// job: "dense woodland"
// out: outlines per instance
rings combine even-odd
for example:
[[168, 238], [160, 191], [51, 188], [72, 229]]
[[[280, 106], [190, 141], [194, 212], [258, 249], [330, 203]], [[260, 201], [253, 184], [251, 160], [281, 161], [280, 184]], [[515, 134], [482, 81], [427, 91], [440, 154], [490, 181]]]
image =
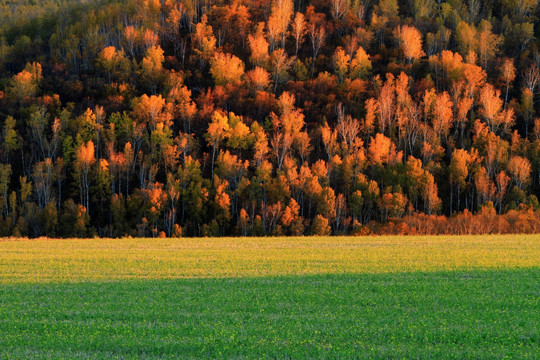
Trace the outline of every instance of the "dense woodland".
[[0, 1], [0, 236], [190, 236], [415, 233], [540, 232], [540, 108], [539, 85], [540, 47], [537, 25], [540, 11], [536, 0], [314, 0], [245, 0], [223, 1], [174, 0], [48, 1]]

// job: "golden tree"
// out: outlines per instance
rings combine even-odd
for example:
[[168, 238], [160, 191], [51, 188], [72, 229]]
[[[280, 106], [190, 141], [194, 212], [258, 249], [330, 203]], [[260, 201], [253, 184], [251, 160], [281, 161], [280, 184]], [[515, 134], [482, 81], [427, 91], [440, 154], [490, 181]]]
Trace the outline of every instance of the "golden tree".
[[512, 156], [508, 164], [508, 169], [517, 187], [520, 189], [530, 181], [531, 167], [530, 161], [526, 158], [518, 156]]
[[281, 43], [281, 47], [284, 48], [285, 43], [285, 39], [290, 21], [293, 14], [293, 0], [274, 0], [274, 2], [271, 9], [271, 13], [267, 24], [268, 34], [270, 41], [270, 46], [272, 51], [279, 40]]
[[303, 14], [298, 11], [295, 15], [292, 25], [292, 35], [294, 39], [295, 43], [295, 59], [298, 55], [298, 51], [300, 46], [304, 40], [304, 37], [307, 31], [306, 25], [305, 18]]
[[212, 147], [213, 151], [212, 156], [212, 175], [213, 177], [215, 158], [216, 153], [230, 128], [229, 127], [229, 123], [227, 115], [216, 111], [212, 116], [212, 120], [208, 127], [207, 132], [205, 136], [207, 140]]
[[163, 72], [164, 52], [158, 44], [157, 46], [152, 46], [147, 49], [145, 56], [142, 60], [141, 65], [141, 77], [152, 93], [154, 95], [157, 91], [157, 86], [163, 76]]
[[193, 35], [193, 40], [195, 44], [194, 52], [198, 55], [200, 59], [200, 63], [201, 67], [205, 65], [207, 60], [209, 60], [212, 55], [215, 51], [216, 47], [216, 39], [213, 33], [212, 26], [208, 25], [208, 20], [206, 14], [201, 17], [201, 21], [195, 26], [195, 31]]
[[245, 75], [245, 79], [247, 83], [250, 88], [255, 93], [261, 91], [263, 91], [267, 89], [270, 83], [270, 74], [265, 70], [257, 65], [254, 70], [248, 71]]
[[153, 95], [149, 96], [145, 94], [135, 100], [133, 106], [133, 115], [149, 126], [150, 130], [155, 130], [157, 125], [158, 124], [162, 123], [166, 126], [169, 126], [172, 119], [172, 105], [165, 100], [161, 95]]
[[28, 98], [34, 97], [37, 93], [39, 84], [43, 77], [42, 74], [42, 69], [40, 63], [27, 63], [25, 67], [22, 71], [18, 73], [13, 76], [10, 82], [10, 86], [9, 90], [12, 95], [20, 102]]
[[218, 52], [211, 58], [210, 63], [210, 71], [214, 80], [217, 85], [225, 85], [231, 83], [236, 83], [240, 81], [242, 76], [244, 73], [244, 63], [237, 57], [233, 55], [224, 53]]
[[333, 57], [333, 64], [335, 71], [341, 84], [347, 76], [349, 69], [350, 62], [351, 60], [349, 55], [345, 53], [342, 47], [338, 47], [335, 51]]
[[405, 58], [409, 64], [425, 55], [425, 54], [422, 48], [422, 36], [420, 32], [413, 26], [404, 25], [402, 26], [398, 26], [394, 31], [394, 35], [397, 39], [400, 47], [402, 51]]
[[506, 87], [504, 105], [505, 109], [506, 108], [506, 104], [508, 100], [508, 93], [510, 85], [511, 82], [515, 80], [516, 75], [516, 71], [513, 60], [509, 58], [508, 58], [506, 59], [505, 59], [501, 66], [500, 73], [501, 71], [501, 78], [504, 82]]
[[395, 145], [390, 138], [387, 137], [380, 133], [377, 133], [373, 139], [372, 137], [369, 145], [368, 152], [368, 156], [369, 160], [372, 165], [377, 165], [392, 164], [401, 163], [403, 156], [402, 150], [398, 152]]
[[355, 53], [351, 61], [350, 68], [350, 73], [352, 78], [365, 78], [372, 68], [372, 64], [369, 55], [365, 51], [363, 47], [359, 47]]
[[260, 67], [266, 67], [269, 59], [269, 53], [268, 51], [269, 45], [265, 38], [263, 30], [264, 28], [264, 23], [260, 23], [255, 34], [248, 35], [248, 41], [249, 47], [251, 51], [251, 55], [250, 59], [253, 64]]

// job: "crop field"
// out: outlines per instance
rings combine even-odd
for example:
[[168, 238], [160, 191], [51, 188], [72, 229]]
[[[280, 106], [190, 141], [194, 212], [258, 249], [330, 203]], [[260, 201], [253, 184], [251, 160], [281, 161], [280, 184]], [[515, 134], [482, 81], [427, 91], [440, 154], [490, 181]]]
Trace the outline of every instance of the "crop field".
[[0, 359], [60, 359], [285, 358], [446, 358], [499, 358], [538, 359], [540, 349], [540, 235], [495, 235], [491, 236], [405, 237], [239, 238], [185, 239], [136, 239], [0, 240]]

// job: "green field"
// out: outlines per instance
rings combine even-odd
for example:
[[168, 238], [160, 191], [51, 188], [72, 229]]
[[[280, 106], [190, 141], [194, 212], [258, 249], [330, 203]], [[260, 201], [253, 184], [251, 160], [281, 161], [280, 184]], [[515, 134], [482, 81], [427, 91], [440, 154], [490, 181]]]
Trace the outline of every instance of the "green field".
[[497, 358], [536, 359], [540, 352], [540, 235], [453, 237], [275, 238], [46, 240], [0, 241], [0, 358], [102, 359], [220, 358]]

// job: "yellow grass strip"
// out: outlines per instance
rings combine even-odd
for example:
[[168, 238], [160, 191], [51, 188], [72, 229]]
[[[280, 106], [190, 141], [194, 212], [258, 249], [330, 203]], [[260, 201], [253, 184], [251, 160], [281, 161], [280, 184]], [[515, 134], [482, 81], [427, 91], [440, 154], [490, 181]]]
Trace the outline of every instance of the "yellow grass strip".
[[521, 268], [540, 266], [540, 235], [489, 235], [491, 236], [337, 237], [266, 238], [200, 238], [178, 239], [72, 239], [60, 240], [42, 239], [22, 241], [0, 241], [0, 283], [67, 282], [138, 279], [252, 277], [278, 275], [403, 272], [472, 269]]

